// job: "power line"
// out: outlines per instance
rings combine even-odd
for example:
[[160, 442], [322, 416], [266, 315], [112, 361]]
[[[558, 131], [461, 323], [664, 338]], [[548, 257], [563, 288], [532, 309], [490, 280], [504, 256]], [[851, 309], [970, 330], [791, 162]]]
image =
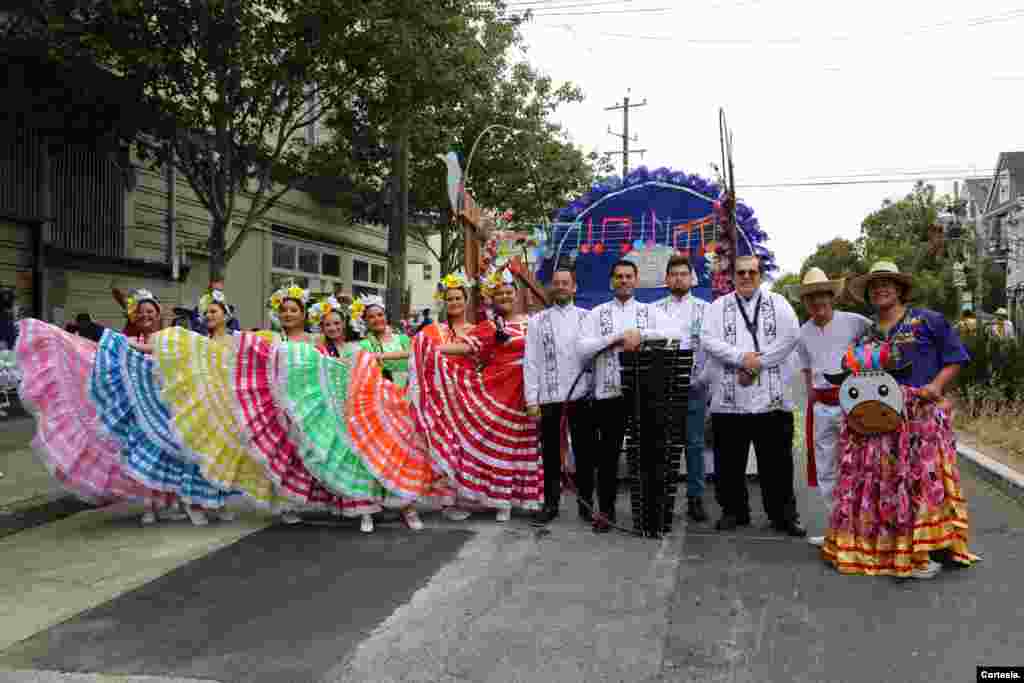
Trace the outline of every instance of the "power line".
[[[648, 35], [608, 32], [597, 32], [599, 36], [637, 40], [644, 40], [670, 42], [699, 46], [790, 46], [801, 45], [807, 42], [846, 42], [862, 37], [856, 34], [837, 34], [806, 42], [800, 35], [784, 38], [753, 39], [739, 38], [734, 39], [720, 38], [688, 38], [660, 35]], [[959, 20], [949, 20], [936, 24], [927, 25], [905, 30], [896, 34], [882, 37], [909, 37], [941, 29], [959, 26], [974, 27], [1018, 20], [1024, 18], [1024, 8], [996, 15], [989, 15]], [[875, 41], [881, 36], [874, 34], [869, 37]]]
[[852, 180], [818, 181], [766, 183], [736, 183], [739, 189], [776, 189], [810, 187], [824, 187], [856, 185], [913, 183], [919, 181], [925, 182], [962, 180], [964, 175], [953, 175], [949, 176], [915, 177], [899, 178]]
[[567, 16], [593, 16], [598, 15], [644, 13], [663, 13], [676, 11], [674, 8], [664, 7], [658, 8], [637, 8], [617, 10], [604, 10], [569, 12], [555, 12], [533, 13], [533, 16], [542, 18], [544, 17]]

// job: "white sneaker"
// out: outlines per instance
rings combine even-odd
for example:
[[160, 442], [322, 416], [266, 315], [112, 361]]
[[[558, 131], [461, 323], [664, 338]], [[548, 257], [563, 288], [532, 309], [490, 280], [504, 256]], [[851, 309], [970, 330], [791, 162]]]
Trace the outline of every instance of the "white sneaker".
[[154, 525], [157, 521], [157, 516], [154, 510], [146, 510], [142, 516], [140, 521], [142, 525]]
[[364, 514], [361, 520], [360, 531], [364, 533], [372, 533], [374, 530], [374, 524], [373, 520], [372, 515], [368, 514]]
[[503, 507], [498, 509], [496, 516], [496, 522], [508, 522], [511, 518], [511, 508], [507, 508]]
[[411, 530], [416, 531], [423, 530], [424, 526], [416, 511], [412, 509], [402, 512], [402, 518], [407, 527]]
[[198, 509], [191, 507], [186, 508], [186, 514], [194, 526], [204, 526], [208, 525], [209, 521], [205, 513], [202, 509]]
[[218, 520], [222, 522], [231, 522], [235, 521], [237, 517], [235, 513], [231, 511], [226, 508], [222, 508], [218, 510], [217, 515]]
[[923, 569], [916, 569], [911, 574], [911, 578], [925, 580], [934, 578], [942, 571], [942, 564], [929, 560], [927, 567]]
[[181, 509], [180, 505], [175, 504], [159, 511], [159, 518], [163, 520], [174, 521], [181, 521], [188, 519], [188, 515], [185, 511]]
[[825, 538], [826, 537], [822, 536], [807, 537], [807, 542], [811, 545], [817, 547], [822, 547], [824, 543]]
[[459, 522], [464, 521], [470, 518], [471, 512], [467, 510], [463, 510], [456, 508], [446, 508], [443, 513], [446, 519]]
[[301, 517], [297, 513], [293, 511], [283, 511], [281, 514], [281, 518], [282, 522], [288, 525], [293, 525], [301, 523], [302, 521]]

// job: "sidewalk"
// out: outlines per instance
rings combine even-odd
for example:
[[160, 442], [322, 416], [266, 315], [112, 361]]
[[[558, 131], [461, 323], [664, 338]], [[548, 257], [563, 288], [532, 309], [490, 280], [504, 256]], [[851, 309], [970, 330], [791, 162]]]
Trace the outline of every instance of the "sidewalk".
[[960, 431], [957, 435], [957, 449], [962, 462], [966, 462], [980, 477], [993, 484], [1007, 494], [1020, 499], [1024, 499], [1024, 469], [1021, 465], [1021, 459], [994, 446], [980, 443], [973, 435]]

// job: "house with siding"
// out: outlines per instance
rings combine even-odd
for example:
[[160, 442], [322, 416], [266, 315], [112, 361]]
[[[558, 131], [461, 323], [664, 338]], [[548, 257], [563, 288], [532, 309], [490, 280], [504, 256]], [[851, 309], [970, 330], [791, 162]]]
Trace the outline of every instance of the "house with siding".
[[[124, 83], [93, 65], [51, 64], [35, 45], [0, 45], [8, 66], [7, 89], [0, 110], [0, 288], [13, 288], [21, 312], [59, 324], [87, 311], [102, 325], [121, 327], [124, 318], [110, 291], [146, 287], [160, 297], [168, 320], [173, 306], [192, 307], [208, 284], [210, 217], [185, 180], [171, 171], [155, 171], [117, 143], [125, 131], [140, 126], [151, 113], [132, 105], [133, 95]], [[293, 280], [317, 293], [386, 294], [388, 261], [386, 226], [351, 223], [340, 209], [303, 190], [290, 191], [248, 231], [226, 270], [226, 294], [237, 307], [243, 328], [269, 325], [264, 305], [271, 293], [285, 281]], [[415, 239], [408, 240], [407, 301], [413, 311], [430, 306], [439, 263], [425, 244]], [[248, 208], [244, 192], [237, 198], [238, 216]]]
[[1003, 152], [999, 157], [993, 176], [985, 185], [985, 194], [979, 210], [979, 224], [987, 255], [1003, 268], [1006, 275], [1006, 299], [1011, 318], [1019, 335], [1024, 319], [1024, 152]]

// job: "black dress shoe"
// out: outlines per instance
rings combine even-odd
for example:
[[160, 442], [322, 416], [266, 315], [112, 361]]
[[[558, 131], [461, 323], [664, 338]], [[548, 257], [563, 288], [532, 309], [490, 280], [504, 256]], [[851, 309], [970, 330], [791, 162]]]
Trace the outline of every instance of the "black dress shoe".
[[721, 517], [716, 524], [715, 528], [720, 531], [732, 531], [736, 529], [738, 525], [737, 518], [729, 513]]
[[796, 520], [792, 520], [787, 522], [773, 524], [773, 528], [778, 531], [786, 534], [792, 537], [802, 538], [807, 536], [807, 530]]
[[546, 525], [558, 517], [559, 513], [557, 509], [546, 508], [539, 511], [535, 514], [531, 523], [535, 526], [544, 526]]
[[699, 523], [706, 521], [708, 517], [704, 509], [702, 499], [698, 497], [692, 497], [688, 499], [688, 516], [691, 520]]
[[608, 533], [611, 529], [612, 522], [604, 515], [599, 513], [593, 516], [593, 531], [596, 533]]

